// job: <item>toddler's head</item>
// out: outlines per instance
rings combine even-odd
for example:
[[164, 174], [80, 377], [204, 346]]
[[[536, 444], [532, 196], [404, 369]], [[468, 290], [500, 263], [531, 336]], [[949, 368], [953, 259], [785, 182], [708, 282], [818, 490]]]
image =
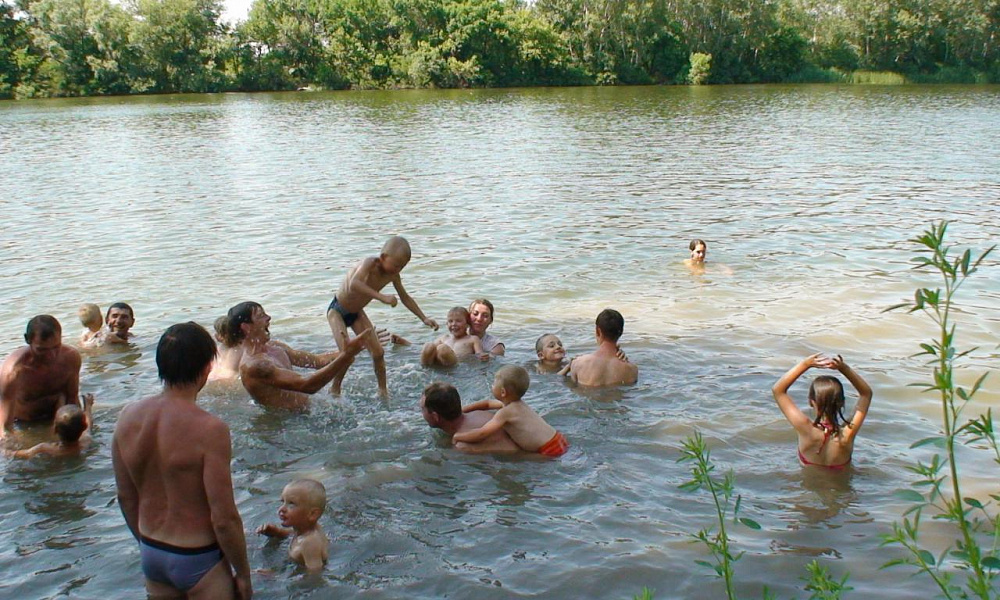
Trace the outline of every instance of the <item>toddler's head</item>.
[[505, 404], [520, 400], [529, 388], [530, 382], [530, 378], [527, 371], [522, 367], [511, 365], [507, 365], [498, 370], [495, 376], [494, 384], [492, 390], [494, 397]]
[[62, 442], [70, 443], [77, 442], [80, 438], [87, 427], [87, 422], [86, 415], [80, 407], [74, 404], [70, 404], [60, 407], [56, 413], [53, 424], [53, 429]]
[[554, 334], [545, 334], [538, 338], [535, 345], [536, 353], [540, 361], [554, 363], [562, 361], [565, 357], [566, 353], [561, 340]]
[[841, 422], [848, 422], [843, 413], [845, 398], [844, 389], [840, 380], [834, 376], [822, 375], [815, 378], [810, 386], [809, 393], [809, 403], [816, 411], [817, 415], [814, 421], [814, 425], [829, 424], [835, 432], [839, 431]]
[[92, 332], [97, 332], [103, 327], [103, 319], [98, 305], [91, 303], [87, 303], [80, 306], [77, 314], [82, 325]]
[[285, 486], [281, 495], [282, 504], [278, 511], [278, 515], [282, 526], [294, 529], [297, 533], [312, 530], [325, 510], [326, 502], [326, 491], [324, 486], [318, 481], [306, 478], [302, 478], [293, 481]]
[[450, 333], [456, 337], [463, 337], [468, 334], [468, 330], [470, 322], [470, 318], [468, 310], [460, 306], [456, 306], [447, 312], [447, 326]]

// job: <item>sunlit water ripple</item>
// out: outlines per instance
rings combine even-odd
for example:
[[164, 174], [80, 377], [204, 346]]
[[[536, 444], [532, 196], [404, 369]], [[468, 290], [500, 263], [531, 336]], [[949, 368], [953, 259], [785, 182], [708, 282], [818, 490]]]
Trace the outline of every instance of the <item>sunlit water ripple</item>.
[[[448, 374], [419, 368], [414, 348], [388, 352], [391, 401], [376, 401], [374, 375], [364, 358], [351, 370], [341, 400], [319, 393], [309, 414], [270, 413], [253, 405], [240, 387], [209, 387], [201, 404], [227, 421], [233, 432], [235, 494], [248, 531], [273, 518], [281, 487], [295, 475], [315, 476], [327, 484], [330, 502], [323, 523], [332, 541], [330, 563], [321, 578], [302, 577], [286, 562], [286, 547], [248, 538], [258, 597], [316, 598], [600, 598], [629, 597], [645, 584], [664, 597], [717, 598], [723, 591], [694, 560], [706, 558], [688, 535], [713, 522], [708, 497], [677, 490], [689, 475], [677, 447], [696, 428], [704, 433], [720, 466], [734, 468], [745, 515], [762, 523], [762, 531], [734, 528], [740, 594], [756, 598], [765, 584], [781, 597], [796, 595], [805, 562], [818, 557], [837, 573], [850, 572], [857, 597], [910, 598], [922, 596], [927, 582], [876, 569], [897, 551], [879, 548], [879, 537], [905, 508], [891, 493], [910, 482], [905, 466], [927, 453], [907, 446], [934, 431], [935, 401], [904, 386], [926, 375], [913, 350], [930, 331], [920, 317], [880, 312], [934, 281], [909, 269], [910, 239], [933, 219], [951, 218], [951, 239], [983, 250], [1000, 238], [1000, 89], [993, 87], [724, 87], [225, 95], [0, 103], [0, 282], [0, 355], [18, 348], [26, 319], [41, 312], [57, 315], [72, 340], [79, 303], [126, 300], [136, 307], [138, 340], [128, 351], [86, 355], [81, 387], [98, 395], [96, 441], [83, 460], [1, 463], [0, 594], [12, 597], [134, 598], [142, 593], [139, 556], [115, 504], [109, 442], [120, 407], [157, 389], [153, 355], [158, 334], [172, 322], [194, 319], [207, 325], [236, 301], [258, 299], [273, 317], [272, 334], [296, 346], [319, 351], [332, 345], [322, 313], [346, 270], [396, 232], [409, 237], [415, 254], [402, 279], [426, 312], [441, 321], [449, 307], [486, 295], [499, 310], [492, 330], [508, 344], [506, 363], [528, 364], [538, 335], [555, 330], [575, 354], [591, 348], [595, 313], [611, 305], [626, 315], [625, 349], [642, 370], [638, 386], [583, 393], [550, 376], [534, 376], [527, 400], [571, 441], [570, 453], [556, 461], [467, 457], [453, 452], [425, 426], [415, 405], [423, 386], [437, 378], [454, 381], [467, 401], [486, 397], [495, 365], [462, 365]], [[772, 403], [768, 388], [798, 357], [819, 350], [841, 353], [872, 383], [876, 396], [848, 477], [803, 470], [795, 461], [794, 435]], [[995, 266], [990, 265], [962, 290], [959, 338], [980, 347], [972, 371], [996, 367], [1000, 334]], [[401, 307], [372, 306], [372, 320], [421, 343], [433, 336]], [[681, 264], [692, 236], [708, 239], [711, 269], [693, 277]], [[969, 485], [995, 493], [989, 458], [970, 453]], [[996, 381], [987, 380], [983, 404], [997, 400]]]

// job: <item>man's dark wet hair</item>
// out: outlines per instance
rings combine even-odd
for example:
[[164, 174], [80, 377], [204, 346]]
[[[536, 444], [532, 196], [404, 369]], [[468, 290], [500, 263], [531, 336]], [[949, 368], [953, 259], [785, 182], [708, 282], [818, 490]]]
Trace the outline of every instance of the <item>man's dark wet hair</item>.
[[130, 317], [134, 320], [134, 312], [132, 308], [129, 304], [122, 302], [115, 302], [109, 306], [106, 312], [105, 319], [105, 323], [109, 319], [110, 313], [112, 309], [123, 309], [128, 310]]
[[624, 330], [624, 318], [618, 311], [609, 308], [602, 311], [598, 316], [596, 320], [596, 326], [606, 340], [613, 342], [617, 342]]
[[258, 303], [250, 301], [246, 301], [232, 307], [227, 314], [227, 323], [223, 337], [224, 342], [227, 347], [234, 347], [239, 345], [243, 340], [245, 335], [241, 328], [242, 324], [251, 322], [254, 309], [262, 309], [262, 306]]
[[86, 429], [88, 425], [85, 413], [79, 406], [72, 404], [61, 407], [57, 412], [54, 421], [54, 430], [61, 441], [70, 443], [78, 441]]
[[216, 345], [210, 334], [201, 326], [193, 322], [174, 324], [166, 330], [159, 340], [156, 352], [156, 362], [158, 369], [159, 379], [167, 386], [179, 386], [195, 383], [206, 368], [216, 357]]
[[436, 382], [427, 386], [424, 391], [424, 406], [429, 412], [433, 412], [437, 414], [443, 419], [450, 421], [456, 419], [462, 415], [462, 410], [460, 397], [456, 388], [448, 383]]
[[26, 343], [31, 344], [37, 338], [41, 341], [48, 340], [56, 336], [61, 336], [61, 326], [57, 319], [50, 315], [37, 315], [29, 320], [25, 331], [24, 338]]

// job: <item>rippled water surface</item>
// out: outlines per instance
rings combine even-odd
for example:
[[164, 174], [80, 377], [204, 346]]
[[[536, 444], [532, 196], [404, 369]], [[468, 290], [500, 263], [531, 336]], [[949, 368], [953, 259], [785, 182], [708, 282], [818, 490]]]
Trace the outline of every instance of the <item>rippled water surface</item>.
[[[758, 598], [763, 584], [782, 597], [801, 596], [803, 565], [817, 557], [837, 574], [851, 572], [854, 597], [909, 598], [924, 596], [929, 582], [876, 568], [897, 551], [879, 547], [880, 537], [905, 507], [891, 493], [911, 481], [904, 467], [927, 454], [908, 445], [933, 433], [938, 415], [934, 400], [906, 387], [926, 372], [913, 353], [930, 330], [920, 317], [880, 312], [933, 280], [909, 269], [910, 239], [933, 219], [952, 218], [951, 238], [982, 250], [1000, 239], [1000, 90], [996, 87], [736, 87], [652, 88], [199, 96], [0, 103], [0, 283], [0, 355], [18, 348], [26, 319], [41, 312], [57, 315], [72, 342], [79, 303], [127, 301], [136, 308], [138, 341], [128, 350], [85, 355], [81, 389], [97, 394], [95, 442], [82, 460], [0, 462], [0, 595], [15, 598], [109, 598], [141, 596], [139, 557], [115, 503], [109, 443], [120, 407], [158, 389], [152, 356], [159, 333], [171, 323], [193, 319], [207, 325], [237, 301], [257, 299], [273, 317], [271, 335], [306, 350], [333, 346], [323, 313], [346, 270], [396, 232], [409, 238], [415, 254], [402, 279], [427, 314], [443, 322], [447, 308], [486, 295], [498, 308], [492, 331], [508, 344], [507, 358], [444, 372], [421, 369], [415, 347], [387, 353], [391, 400], [378, 401], [369, 360], [357, 361], [338, 400], [321, 391], [307, 414], [286, 414], [257, 408], [239, 386], [207, 388], [201, 404], [227, 421], [233, 431], [235, 496], [248, 531], [275, 517], [281, 487], [295, 476], [309, 475], [325, 482], [330, 501], [322, 522], [332, 540], [329, 564], [321, 577], [304, 577], [286, 562], [286, 547], [247, 536], [257, 595], [263, 598], [626, 598], [648, 585], [662, 597], [718, 598], [723, 587], [692, 561], [707, 558], [689, 535], [714, 521], [708, 497], [677, 490], [689, 475], [677, 448], [696, 428], [705, 434], [720, 468], [734, 468], [745, 514], [762, 524], [760, 532], [734, 527], [739, 593]], [[423, 422], [416, 405], [422, 387], [437, 378], [455, 382], [466, 401], [484, 398], [498, 363], [529, 364], [537, 336], [556, 331], [574, 354], [592, 348], [593, 317], [607, 305], [626, 315], [625, 350], [642, 371], [636, 387], [583, 393], [548, 375], [535, 375], [526, 400], [571, 440], [570, 453], [554, 461], [462, 456], [449, 449]], [[870, 381], [876, 395], [848, 475], [833, 476], [797, 466], [794, 434], [772, 402], [769, 387], [795, 360], [815, 351], [839, 352]], [[981, 348], [968, 375], [997, 366], [1000, 320], [997, 266], [993, 262], [962, 289], [959, 340]], [[370, 309], [372, 320], [420, 343], [433, 337], [404, 307]], [[995, 492], [995, 470], [988, 457], [968, 453], [971, 491]], [[708, 239], [709, 271], [693, 276], [682, 264], [691, 237]], [[996, 403], [998, 387], [988, 379], [982, 403]], [[791, 390], [804, 403], [806, 384]]]

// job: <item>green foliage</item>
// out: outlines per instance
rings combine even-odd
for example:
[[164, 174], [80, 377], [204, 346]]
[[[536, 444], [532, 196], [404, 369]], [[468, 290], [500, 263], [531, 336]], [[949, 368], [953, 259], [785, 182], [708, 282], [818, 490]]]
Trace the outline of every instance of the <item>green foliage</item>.
[[855, 71], [847, 75], [848, 83], [866, 85], [866, 84], [877, 85], [903, 85], [908, 83], [906, 77], [898, 73], [888, 72]]
[[[955, 444], [963, 435], [970, 444], [987, 444], [999, 465], [1000, 459], [991, 410], [963, 424], [962, 413], [979, 390], [986, 376], [982, 374], [969, 389], [955, 383], [956, 362], [977, 349], [973, 348], [960, 351], [955, 346], [956, 326], [951, 319], [955, 294], [969, 276], [973, 274], [995, 246], [975, 258], [968, 249], [956, 257], [951, 254], [953, 247], [945, 244], [947, 222], [941, 222], [911, 241], [919, 244], [918, 256], [913, 259], [917, 268], [932, 268], [940, 275], [944, 288], [918, 288], [913, 301], [900, 304], [885, 310], [908, 308], [910, 313], [922, 312], [937, 325], [938, 337], [920, 345], [918, 356], [926, 356], [933, 368], [931, 381], [915, 385], [940, 396], [942, 415], [942, 434], [916, 442], [913, 446], [937, 445], [945, 449], [946, 455], [934, 454], [929, 462], [919, 462], [909, 469], [918, 476], [911, 490], [900, 490], [896, 497], [912, 503], [900, 522], [893, 523], [892, 533], [883, 536], [883, 545], [899, 545], [908, 552], [904, 558], [889, 561], [882, 568], [904, 564], [911, 566], [932, 578], [945, 598], [995, 598], [997, 593], [993, 585], [994, 573], [1000, 566], [996, 551], [1000, 536], [1000, 521], [992, 504], [964, 495], [961, 488], [960, 467], [955, 454]], [[919, 536], [922, 516], [931, 511], [933, 518], [950, 524], [957, 538], [935, 555], [925, 547]], [[990, 495], [995, 500], [1000, 500], [1000, 495]]]
[[834, 579], [827, 568], [822, 566], [815, 559], [806, 566], [809, 576], [806, 580], [805, 590], [811, 593], [808, 600], [838, 600], [842, 593], [852, 590], [853, 588], [847, 585], [848, 575], [845, 575], [839, 580]]
[[644, 587], [642, 591], [634, 596], [632, 600], [653, 600], [654, 596], [653, 595], [653, 590], [648, 588]]
[[712, 59], [712, 55], [701, 53], [692, 53], [690, 57], [690, 68], [686, 77], [687, 82], [693, 85], [701, 85], [707, 82], [711, 73]]

